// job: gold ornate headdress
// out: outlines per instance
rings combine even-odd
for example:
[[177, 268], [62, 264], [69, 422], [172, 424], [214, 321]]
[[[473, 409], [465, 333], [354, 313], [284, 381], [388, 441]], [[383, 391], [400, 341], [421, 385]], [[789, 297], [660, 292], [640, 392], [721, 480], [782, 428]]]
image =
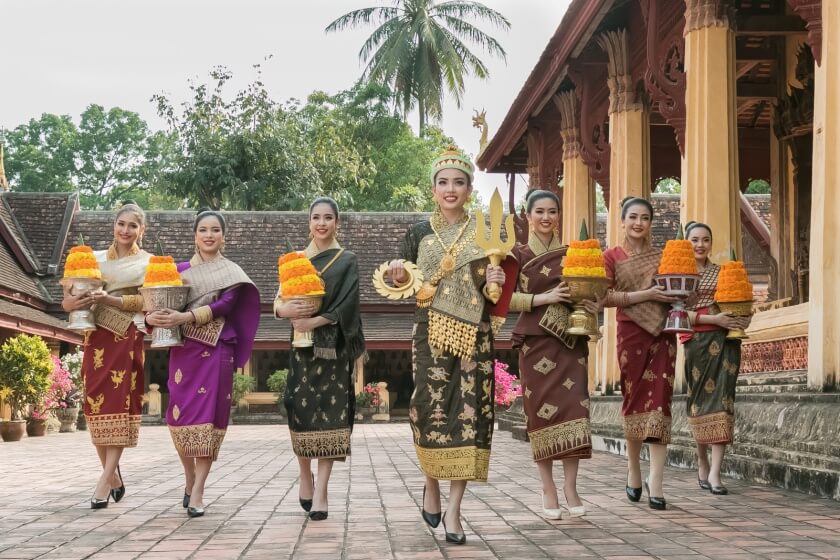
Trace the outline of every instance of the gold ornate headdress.
[[432, 184], [434, 184], [436, 174], [443, 169], [456, 169], [460, 170], [466, 174], [472, 183], [474, 174], [474, 166], [467, 156], [462, 153], [454, 146], [450, 146], [437, 158], [433, 162], [431, 168], [430, 176]]

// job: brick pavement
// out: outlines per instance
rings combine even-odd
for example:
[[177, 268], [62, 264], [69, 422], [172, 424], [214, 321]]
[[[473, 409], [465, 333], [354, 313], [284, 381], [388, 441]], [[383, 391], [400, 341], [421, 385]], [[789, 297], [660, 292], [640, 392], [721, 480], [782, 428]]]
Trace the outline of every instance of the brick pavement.
[[418, 470], [408, 427], [404, 424], [358, 426], [353, 436], [353, 461], [335, 466], [331, 487], [329, 520], [310, 523], [297, 504], [297, 469], [285, 426], [232, 426], [210, 478], [206, 494], [207, 516], [190, 521], [180, 505], [183, 490], [180, 467], [165, 427], [143, 427], [139, 449], [128, 450], [121, 464], [127, 487], [126, 499], [103, 510], [90, 511], [88, 503], [98, 464], [86, 433], [56, 434], [0, 446], [0, 559], [131, 559], [225, 559], [229, 558], [362, 559], [514, 558], [520, 560], [543, 558], [691, 558], [791, 558], [840, 558], [840, 503], [795, 493], [727, 481], [732, 494], [720, 498], [698, 490], [694, 471], [668, 469], [666, 483], [669, 511], [659, 512], [626, 501], [623, 490], [624, 464], [620, 458], [601, 453], [582, 463], [579, 484], [589, 514], [581, 520], [548, 522], [539, 516], [539, 483], [526, 446], [500, 431], [495, 437], [489, 484], [470, 484], [464, 503], [464, 522], [468, 540], [466, 547], [445, 544], [441, 527], [432, 531], [421, 522], [419, 511], [423, 479]]

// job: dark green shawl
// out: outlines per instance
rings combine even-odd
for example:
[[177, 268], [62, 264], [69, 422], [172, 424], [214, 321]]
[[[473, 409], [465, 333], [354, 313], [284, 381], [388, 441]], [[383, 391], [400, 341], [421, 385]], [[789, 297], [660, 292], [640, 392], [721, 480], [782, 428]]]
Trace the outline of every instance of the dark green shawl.
[[345, 250], [327, 269], [323, 270], [341, 249], [328, 249], [311, 258], [312, 263], [318, 271], [322, 271], [321, 276], [325, 284], [325, 294], [320, 310], [317, 314], [330, 320], [334, 323], [317, 328], [313, 334], [315, 358], [336, 359], [341, 355], [347, 355], [351, 360], [355, 360], [365, 352], [365, 343], [362, 328], [360, 306], [358, 262], [355, 254]]

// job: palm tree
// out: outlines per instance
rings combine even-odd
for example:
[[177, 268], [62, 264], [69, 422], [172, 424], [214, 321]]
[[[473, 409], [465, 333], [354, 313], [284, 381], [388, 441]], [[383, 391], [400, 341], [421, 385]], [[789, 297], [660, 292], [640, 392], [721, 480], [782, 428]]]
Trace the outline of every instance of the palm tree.
[[479, 2], [464, 0], [449, 0], [439, 3], [434, 0], [393, 0], [393, 6], [380, 6], [356, 10], [339, 17], [326, 28], [327, 33], [370, 24], [378, 26], [364, 43], [358, 57], [367, 64], [363, 79], [386, 85], [394, 91], [404, 115], [416, 106], [419, 112], [420, 132], [424, 130], [429, 117], [440, 118], [442, 114], [442, 102], [445, 90], [453, 96], [459, 109], [464, 91], [464, 78], [472, 74], [484, 80], [490, 76], [487, 67], [464, 43], [472, 42], [488, 53], [506, 60], [506, 53], [497, 40], [474, 26], [468, 19], [488, 22], [498, 28], [508, 30], [511, 24], [504, 16]]

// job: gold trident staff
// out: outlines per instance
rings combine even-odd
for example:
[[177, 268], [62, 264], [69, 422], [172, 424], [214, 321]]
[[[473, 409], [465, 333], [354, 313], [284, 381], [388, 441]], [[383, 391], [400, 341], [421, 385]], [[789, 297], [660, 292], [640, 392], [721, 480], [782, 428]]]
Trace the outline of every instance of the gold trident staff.
[[[499, 266], [504, 258], [514, 246], [515, 240], [515, 234], [513, 216], [509, 213], [504, 221], [506, 240], [502, 241], [503, 203], [498, 188], [496, 188], [491, 198], [489, 207], [490, 215], [490, 234], [487, 238], [484, 215], [481, 209], [476, 209], [476, 243], [483, 250], [493, 266]], [[502, 289], [497, 283], [493, 282], [487, 285], [488, 298], [495, 304], [501, 296]]]

